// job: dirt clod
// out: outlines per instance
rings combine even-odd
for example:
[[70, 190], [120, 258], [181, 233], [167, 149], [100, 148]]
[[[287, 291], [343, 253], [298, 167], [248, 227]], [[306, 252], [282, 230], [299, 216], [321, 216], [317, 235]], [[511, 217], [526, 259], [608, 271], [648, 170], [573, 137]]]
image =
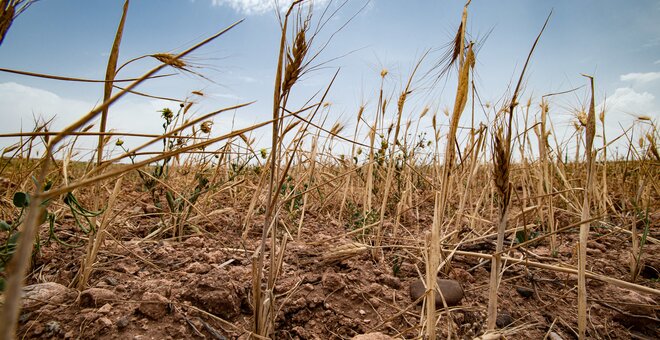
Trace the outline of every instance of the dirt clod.
[[117, 299], [115, 293], [109, 290], [101, 288], [89, 288], [81, 293], [80, 299], [80, 303], [81, 307], [99, 307], [106, 303]]
[[224, 268], [215, 268], [208, 273], [194, 286], [187, 291], [183, 293], [182, 297], [191, 302], [197, 307], [226, 319], [230, 319], [240, 314], [242, 297], [238, 294], [244, 292], [234, 286], [232, 278]]
[[143, 314], [155, 320], [161, 318], [167, 314], [168, 310], [168, 300], [161, 295], [156, 293], [147, 292], [143, 294], [142, 299], [143, 300], [140, 304], [138, 310]]
[[67, 298], [67, 294], [70, 290], [66, 286], [52, 282], [43, 283], [26, 286], [23, 289], [22, 310], [33, 310], [47, 303], [58, 304], [62, 304]]

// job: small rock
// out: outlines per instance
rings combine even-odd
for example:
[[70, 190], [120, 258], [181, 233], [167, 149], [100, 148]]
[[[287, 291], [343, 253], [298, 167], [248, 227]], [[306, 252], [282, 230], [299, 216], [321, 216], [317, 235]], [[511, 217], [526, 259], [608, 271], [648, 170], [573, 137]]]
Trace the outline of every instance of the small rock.
[[143, 302], [140, 303], [138, 310], [143, 314], [155, 320], [161, 318], [167, 314], [168, 310], [168, 299], [159, 294], [155, 293], [145, 292], [142, 297]]
[[117, 299], [115, 293], [109, 290], [101, 288], [89, 288], [81, 293], [80, 300], [80, 305], [83, 307], [97, 307], [108, 302], [110, 302]]
[[373, 332], [375, 333], [370, 333], [359, 335], [356, 336], [351, 339], [353, 340], [393, 340], [395, 339], [391, 337], [380, 332]]
[[362, 309], [361, 309], [358, 311], [360, 315], [365, 315], [366, 313], [367, 312]]
[[560, 335], [555, 332], [550, 332], [549, 335], [549, 339], [552, 340], [563, 340], [563, 339]]
[[99, 308], [97, 312], [101, 314], [105, 314], [109, 313], [112, 309], [112, 305], [108, 303], [107, 303], [100, 308]]
[[108, 276], [104, 278], [104, 280], [108, 285], [113, 286], [117, 286], [118, 284], [118, 280], [116, 278], [109, 276]]
[[105, 328], [112, 327], [113, 323], [112, 322], [109, 318], [105, 317], [100, 317], [96, 322], [103, 328]]
[[125, 262], [120, 262], [116, 264], [114, 270], [121, 273], [125, 273], [133, 275], [134, 274], [141, 268], [131, 261], [127, 261]]
[[127, 316], [123, 316], [119, 318], [116, 323], [117, 324], [117, 328], [122, 329], [128, 326], [129, 322], [129, 318]]
[[204, 240], [200, 237], [190, 237], [184, 241], [184, 245], [191, 247], [195, 247], [200, 248], [204, 246]]
[[[458, 305], [464, 296], [464, 292], [458, 281], [442, 279], [437, 279], [438, 286], [448, 306], [453, 306]], [[409, 290], [411, 300], [415, 301], [426, 293], [426, 290], [423, 281], [418, 279], [411, 284]], [[442, 298], [440, 294], [436, 294], [435, 300], [437, 308], [443, 306]], [[422, 301], [419, 302], [421, 305]]]
[[473, 339], [476, 340], [497, 340], [502, 339], [502, 334], [496, 332], [494, 333], [487, 333]]
[[529, 298], [533, 296], [534, 292], [534, 290], [524, 287], [516, 287], [516, 291], [517, 291], [519, 295], [525, 298]]
[[514, 322], [513, 318], [512, 317], [508, 312], [504, 311], [499, 313], [498, 314], [496, 320], [496, 324], [498, 328], [504, 328], [508, 326]]
[[45, 330], [49, 336], [60, 334], [62, 330], [59, 322], [52, 320], [53, 321], [49, 321], [46, 325]]

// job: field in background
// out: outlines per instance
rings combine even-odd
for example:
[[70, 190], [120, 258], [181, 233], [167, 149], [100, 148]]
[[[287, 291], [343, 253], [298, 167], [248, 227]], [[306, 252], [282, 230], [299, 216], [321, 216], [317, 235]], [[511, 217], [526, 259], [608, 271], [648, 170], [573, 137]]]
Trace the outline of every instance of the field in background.
[[[565, 93], [522, 99], [526, 65], [499, 107], [482, 104], [472, 80], [479, 48], [466, 38], [469, 0], [445, 59], [439, 61], [421, 57], [401, 89], [373, 88], [375, 107], [357, 107], [351, 125], [327, 123], [333, 79], [302, 107], [291, 106], [300, 77], [313, 75], [321, 42], [315, 39], [325, 19], [316, 19], [303, 3], [295, 2], [282, 17], [282, 38], [274, 84], [273, 119], [224, 134], [215, 134], [212, 117], [227, 112], [241, 112], [250, 102], [193, 116], [194, 101], [183, 101], [161, 111], [162, 135], [133, 135], [115, 131], [105, 123], [113, 104], [167, 67], [187, 72], [186, 56], [234, 28], [238, 22], [179, 54], [153, 54], [161, 64], [138, 78], [114, 88], [124, 17], [120, 23], [108, 66], [103, 103], [64, 131], [51, 132], [47, 122], [38, 124], [32, 132], [1, 135], [21, 140], [3, 151], [0, 166], [0, 260], [3, 314], [2, 337], [13, 333], [26, 338], [129, 338], [146, 334], [157, 338], [328, 339], [378, 332], [397, 338], [640, 338], [659, 338], [660, 268], [660, 161], [657, 122], [643, 115], [618, 135], [604, 135], [608, 112], [593, 105], [597, 80], [585, 74], [586, 106], [575, 108], [574, 133], [566, 140], [558, 139], [552, 119], [554, 98]], [[407, 106], [410, 97], [451, 74], [457, 74], [455, 101], [445, 113], [426, 108], [413, 112]], [[435, 287], [437, 277], [457, 281], [462, 290], [458, 303], [449, 303], [441, 287], [411, 294], [410, 285], [420, 282]], [[99, 139], [93, 156], [80, 157], [77, 141], [85, 135]], [[491, 120], [459, 126], [475, 110], [483, 110]], [[267, 134], [272, 140], [268, 148], [256, 147], [255, 136]], [[143, 137], [145, 145], [125, 145], [126, 137]], [[146, 146], [158, 146], [159, 152], [143, 152]], [[350, 153], [333, 151], [346, 144]], [[385, 81], [389, 72], [383, 69], [379, 77]], [[534, 44], [541, 43], [544, 26]], [[431, 129], [420, 122], [431, 119]]]

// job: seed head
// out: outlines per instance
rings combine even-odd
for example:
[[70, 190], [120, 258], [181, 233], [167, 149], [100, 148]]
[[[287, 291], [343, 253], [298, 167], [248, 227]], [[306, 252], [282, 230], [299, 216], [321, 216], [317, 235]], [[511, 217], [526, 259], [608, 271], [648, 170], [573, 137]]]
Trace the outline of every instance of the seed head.
[[213, 123], [212, 121], [206, 121], [201, 124], [200, 129], [203, 133], [207, 133], [207, 134], [211, 132], [211, 130]]
[[168, 108], [165, 108], [159, 111], [160, 113], [161, 111], [161, 116], [165, 119], [169, 121], [169, 120], [173, 119], [174, 114], [173, 114], [172, 110]]
[[386, 75], [387, 77], [388, 71], [388, 70], [384, 68], [383, 68], [380, 73], [380, 74], [383, 79]]

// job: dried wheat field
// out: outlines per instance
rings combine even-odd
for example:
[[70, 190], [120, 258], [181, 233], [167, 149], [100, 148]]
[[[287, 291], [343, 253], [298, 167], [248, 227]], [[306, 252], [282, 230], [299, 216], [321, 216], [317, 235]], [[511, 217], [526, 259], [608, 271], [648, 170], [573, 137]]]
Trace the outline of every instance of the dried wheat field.
[[[603, 98], [599, 73], [592, 67], [571, 76], [574, 82], [556, 91], [529, 87], [544, 40], [563, 14], [549, 11], [531, 25], [535, 30], [515, 68], [507, 70], [508, 84], [494, 100], [487, 101], [480, 68], [488, 68], [489, 37], [498, 31], [472, 32], [481, 0], [453, 3], [450, 39], [433, 38], [443, 47], [410, 52], [415, 61], [395, 71], [381, 65], [366, 71], [373, 87], [346, 88], [340, 64], [344, 56], [328, 51], [382, 3], [368, 0], [354, 8], [345, 1], [283, 1], [267, 14], [277, 30], [266, 98], [234, 98], [234, 103], [208, 109], [209, 90], [180, 86], [178, 98], [147, 87], [169, 78], [193, 79], [215, 87], [217, 72], [235, 72], [204, 67], [203, 50], [230, 40], [255, 18], [214, 22], [217, 32], [188, 42], [184, 48], [141, 55], [120, 54], [145, 1], [107, 1], [119, 15], [104, 59], [103, 78], [58, 74], [55, 56], [51, 70], [17, 69], [0, 56], [0, 74], [17, 79], [41, 79], [64, 87], [73, 82], [97, 92], [98, 101], [61, 128], [35, 111], [33, 121], [17, 130], [0, 129], [3, 150], [0, 162], [0, 339], [437, 339], [660, 339], [660, 135], [657, 111], [627, 113], [625, 121]], [[159, 132], [126, 130], [113, 125], [129, 98], [157, 101], [161, 108], [149, 111]], [[8, 38], [42, 1], [10, 0], [0, 2], [0, 33]], [[343, 103], [344, 113], [337, 119], [341, 91], [362, 94], [361, 104]], [[123, 123], [141, 126], [138, 116], [125, 118]], [[0, 77], [0, 100], [9, 87]], [[244, 124], [257, 110], [267, 115]], [[7, 39], [0, 55], [16, 45]], [[1, 117], [10, 121], [10, 107]], [[657, 71], [643, 81], [653, 82]]]

